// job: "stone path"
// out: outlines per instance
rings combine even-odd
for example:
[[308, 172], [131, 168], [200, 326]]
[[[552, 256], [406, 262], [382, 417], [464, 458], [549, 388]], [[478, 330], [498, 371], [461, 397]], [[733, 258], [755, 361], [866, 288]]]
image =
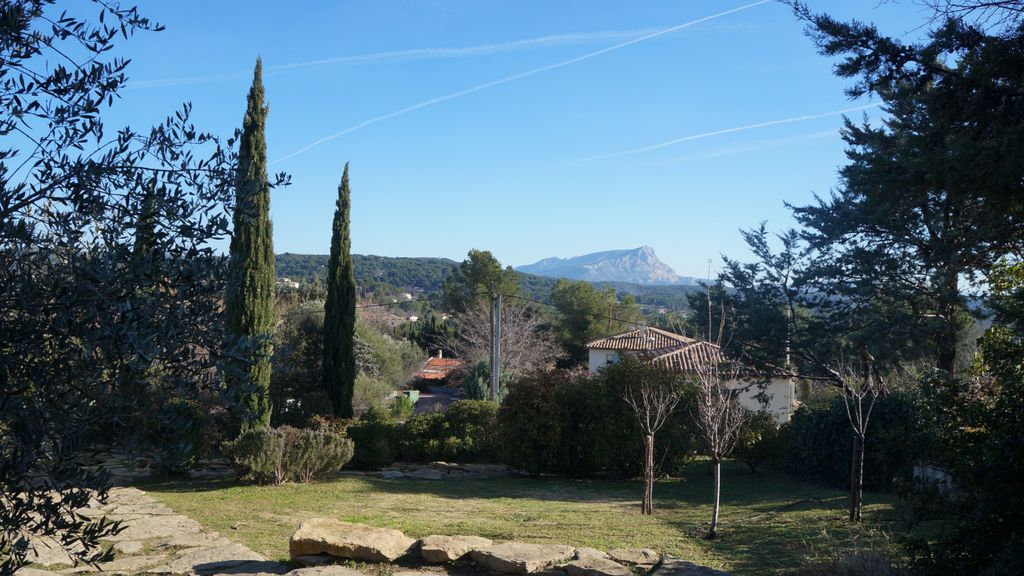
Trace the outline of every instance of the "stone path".
[[92, 573], [99, 575], [129, 575], [142, 574], [165, 575], [194, 574], [202, 576], [218, 574], [286, 574], [292, 569], [285, 564], [269, 561], [260, 555], [205, 528], [197, 522], [174, 511], [137, 488], [113, 488], [106, 504], [95, 502], [90, 507], [79, 510], [86, 516], [96, 518], [104, 516], [123, 522], [124, 530], [105, 541], [113, 547], [115, 558], [95, 567], [81, 564], [76, 567], [67, 553], [43, 540], [35, 540], [29, 555], [29, 561], [46, 569], [24, 568], [18, 572], [17, 576], [44, 576]]

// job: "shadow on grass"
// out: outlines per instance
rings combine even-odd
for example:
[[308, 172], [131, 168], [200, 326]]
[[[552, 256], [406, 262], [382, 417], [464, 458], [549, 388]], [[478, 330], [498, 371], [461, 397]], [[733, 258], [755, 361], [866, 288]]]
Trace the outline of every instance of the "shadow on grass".
[[[336, 484], [347, 484], [358, 492], [374, 492], [391, 495], [427, 495], [448, 499], [532, 499], [541, 501], [631, 504], [638, 502], [642, 492], [642, 482], [638, 480], [610, 480], [600, 479], [578, 480], [549, 476], [535, 477], [498, 477], [487, 479], [460, 479], [428, 480], [408, 478], [388, 479], [353, 476], [304, 485], [289, 484], [278, 487], [262, 487], [268, 490], [308, 490], [312, 492]], [[845, 491], [795, 480], [781, 473], [766, 471], [751, 473], [745, 465], [728, 462], [723, 465], [722, 503], [724, 508], [741, 507], [759, 514], [772, 514], [781, 506], [794, 505], [795, 509], [805, 511], [815, 509], [838, 511], [845, 505]], [[657, 508], [668, 511], [710, 505], [713, 492], [711, 470], [705, 461], [695, 461], [688, 464], [679, 476], [659, 481], [655, 486], [655, 503]], [[139, 488], [158, 493], [197, 493], [252, 489], [254, 484], [223, 480], [155, 479], [136, 484]], [[873, 494], [866, 494], [866, 502], [876, 501]], [[884, 501], [891, 502], [892, 497], [884, 497]]]

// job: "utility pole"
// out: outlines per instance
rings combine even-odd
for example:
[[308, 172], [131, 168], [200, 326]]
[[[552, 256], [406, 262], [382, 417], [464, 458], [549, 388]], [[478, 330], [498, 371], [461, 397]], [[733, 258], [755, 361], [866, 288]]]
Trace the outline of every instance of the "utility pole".
[[490, 382], [490, 392], [489, 396], [492, 401], [497, 401], [499, 396], [500, 369], [501, 355], [501, 319], [502, 297], [501, 293], [496, 293], [492, 292], [491, 295], [491, 359]]

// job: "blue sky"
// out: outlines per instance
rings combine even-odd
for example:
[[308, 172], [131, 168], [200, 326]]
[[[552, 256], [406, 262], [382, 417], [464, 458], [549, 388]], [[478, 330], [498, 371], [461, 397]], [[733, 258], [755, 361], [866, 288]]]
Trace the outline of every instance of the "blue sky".
[[[829, 191], [844, 160], [838, 110], [878, 117], [871, 100], [850, 101], [842, 92], [847, 82], [831, 75], [832, 62], [818, 55], [787, 8], [775, 2], [700, 0], [472, 0], [253, 2], [145, 2], [140, 9], [167, 27], [165, 32], [140, 35], [122, 44], [122, 54], [132, 57], [131, 84], [109, 117], [114, 124], [149, 125], [191, 100], [196, 125], [225, 134], [240, 124], [255, 57], [262, 56], [269, 115], [267, 134], [271, 170], [291, 173], [292, 186], [274, 192], [271, 208], [276, 252], [328, 253], [335, 195], [344, 162], [351, 162], [353, 252], [391, 256], [439, 256], [461, 260], [470, 248], [489, 249], [505, 264], [523, 265], [543, 258], [649, 245], [680, 274], [704, 276], [709, 258], [747, 256], [738, 231], [766, 220], [773, 231], [793, 225], [784, 201], [801, 204]], [[912, 38], [922, 35], [927, 13], [911, 1], [810, 1], [814, 9], [875, 22], [887, 33]]]

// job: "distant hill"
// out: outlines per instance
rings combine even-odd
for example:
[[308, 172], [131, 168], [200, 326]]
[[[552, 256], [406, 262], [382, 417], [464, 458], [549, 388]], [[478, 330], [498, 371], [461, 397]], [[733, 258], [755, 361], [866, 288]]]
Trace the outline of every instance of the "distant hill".
[[670, 267], [658, 259], [652, 247], [643, 246], [635, 249], [598, 252], [565, 259], [554, 257], [541, 260], [533, 264], [521, 266], [515, 269], [521, 272], [556, 278], [563, 278], [593, 282], [623, 282], [642, 285], [696, 285], [694, 279], [681, 277]]
[[[445, 279], [458, 264], [454, 261], [442, 258], [414, 257], [389, 257], [353, 254], [353, 267], [356, 281], [361, 283], [380, 282], [404, 289], [418, 288], [430, 292], [440, 290]], [[275, 268], [277, 277], [285, 277], [302, 282], [311, 282], [315, 276], [323, 282], [326, 278], [329, 255], [316, 255], [285, 253], [276, 255]]]
[[[445, 279], [459, 264], [449, 259], [421, 257], [387, 257], [371, 255], [353, 255], [354, 271], [358, 284], [382, 283], [404, 290], [421, 289], [429, 293], [440, 291]], [[624, 282], [591, 282], [599, 288], [612, 287], [620, 294], [632, 294], [639, 304], [649, 307], [679, 311], [687, 309], [686, 294], [700, 288], [694, 284], [648, 285]], [[276, 255], [275, 268], [278, 277], [285, 277], [302, 282], [311, 282], [314, 277], [319, 277], [321, 282], [325, 281], [329, 256], [284, 253]], [[524, 296], [544, 302], [549, 300], [551, 290], [559, 278], [519, 272], [521, 289]]]

